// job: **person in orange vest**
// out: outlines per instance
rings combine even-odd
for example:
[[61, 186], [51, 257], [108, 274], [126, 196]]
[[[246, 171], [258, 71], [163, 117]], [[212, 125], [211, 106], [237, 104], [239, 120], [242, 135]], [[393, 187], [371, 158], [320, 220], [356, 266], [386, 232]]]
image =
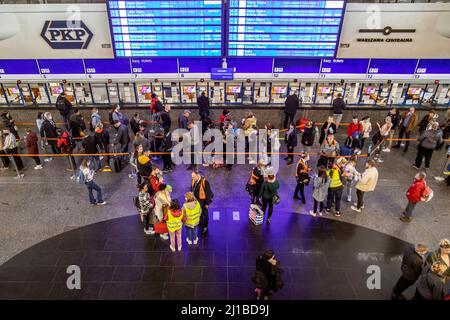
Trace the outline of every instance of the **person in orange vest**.
[[209, 214], [208, 210], [209, 206], [212, 202], [212, 200], [214, 195], [212, 191], [209, 183], [204, 176], [203, 178], [198, 171], [193, 171], [192, 174], [191, 191], [199, 202], [201, 207], [202, 212], [200, 218], [200, 224], [199, 224], [202, 234], [206, 234], [208, 228], [209, 218]]
[[185, 220], [185, 216], [183, 215], [183, 211], [181, 210], [180, 205], [177, 199], [171, 201], [170, 207], [165, 215], [164, 220], [166, 221], [167, 227], [169, 231], [170, 241], [170, 248], [172, 252], [176, 252], [175, 241], [177, 240], [178, 251], [181, 251], [182, 247], [182, 227]]
[[309, 175], [310, 169], [307, 163], [309, 161], [309, 157], [308, 153], [304, 152], [300, 154], [300, 158], [298, 161], [296, 168], [295, 176], [297, 183], [294, 193], [293, 199], [300, 200], [300, 198], [298, 194], [300, 192], [301, 199], [303, 204], [306, 202], [304, 192], [304, 186], [309, 184], [310, 179]]

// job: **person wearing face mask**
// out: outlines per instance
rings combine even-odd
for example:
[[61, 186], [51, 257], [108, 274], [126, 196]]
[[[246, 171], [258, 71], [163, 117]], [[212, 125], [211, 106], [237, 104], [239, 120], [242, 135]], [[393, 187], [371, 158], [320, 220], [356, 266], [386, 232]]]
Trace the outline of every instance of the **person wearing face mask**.
[[57, 143], [56, 138], [58, 138], [57, 128], [55, 123], [50, 112], [46, 112], [45, 114], [44, 112], [44, 120], [41, 126], [40, 130], [40, 134], [41, 138], [45, 138], [46, 142], [50, 145], [52, 150], [54, 154], [58, 154], [61, 152], [60, 151], [57, 147]]
[[321, 131], [319, 141], [319, 143], [321, 146], [326, 137], [330, 134], [335, 134], [337, 131], [337, 127], [332, 116], [329, 116], [326, 121], [321, 128]]
[[426, 172], [420, 172], [415, 175], [414, 180], [412, 184], [408, 189], [406, 194], [408, 202], [403, 214], [400, 218], [400, 220], [406, 223], [410, 222], [415, 207], [418, 203], [422, 201], [426, 201], [425, 195], [427, 187], [426, 180]]
[[[85, 183], [88, 190], [90, 204], [93, 205], [105, 205], [106, 203], [103, 199], [102, 195], [102, 191], [101, 189], [94, 181], [95, 170], [91, 167], [91, 161], [87, 159], [83, 159], [83, 160], [80, 166], [80, 169], [84, 176]], [[97, 201], [95, 198], [93, 194], [94, 189], [97, 193]]]
[[416, 246], [408, 245], [404, 251], [402, 260], [401, 269], [402, 274], [393, 289], [392, 296], [392, 300], [405, 300], [405, 297], [401, 294], [405, 291], [417, 281], [421, 274], [423, 269], [424, 257], [427, 252], [427, 247], [422, 244], [417, 244]]
[[299, 200], [300, 198], [298, 194], [300, 192], [301, 200], [304, 205], [306, 201], [304, 193], [304, 186], [309, 184], [310, 179], [309, 175], [310, 169], [307, 163], [309, 161], [309, 157], [308, 153], [302, 153], [301, 155], [300, 153], [300, 158], [298, 161], [296, 168], [295, 176], [296, 178], [297, 184], [295, 189], [293, 198], [297, 200]]
[[444, 275], [447, 279], [450, 278], [450, 240], [448, 239], [442, 239], [439, 243], [439, 247], [436, 251], [432, 252], [427, 256], [426, 260], [427, 264], [431, 265], [436, 262], [440, 262], [444, 264], [445, 268]]
[[285, 137], [285, 141], [287, 148], [288, 155], [284, 159], [288, 161], [286, 165], [291, 165], [293, 162], [294, 154], [293, 156], [294, 149], [297, 145], [297, 139], [298, 131], [295, 126], [295, 125], [292, 121], [287, 132], [286, 133]]
[[[403, 139], [404, 135], [406, 139], [409, 139], [411, 134], [412, 130], [416, 127], [418, 119], [416, 114], [415, 113], [415, 108], [411, 107], [407, 113], [406, 111], [402, 117], [399, 133], [398, 138], [399, 139]], [[407, 152], [409, 145], [409, 141], [405, 141], [405, 145], [404, 152]], [[393, 148], [400, 148], [402, 144], [400, 140], [399, 140], [396, 145], [393, 146]]]
[[357, 202], [350, 208], [359, 213], [364, 206], [364, 197], [367, 192], [371, 192], [375, 190], [378, 180], [379, 174], [377, 169], [375, 166], [375, 161], [369, 160], [366, 164], [366, 169], [360, 176], [358, 183], [356, 184], [357, 196]]

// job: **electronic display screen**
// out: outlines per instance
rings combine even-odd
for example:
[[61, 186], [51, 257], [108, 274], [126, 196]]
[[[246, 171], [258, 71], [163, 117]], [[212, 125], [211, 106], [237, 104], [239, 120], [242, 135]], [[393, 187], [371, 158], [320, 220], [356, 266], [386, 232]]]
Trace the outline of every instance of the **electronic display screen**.
[[318, 89], [318, 93], [321, 94], [330, 94], [331, 92], [331, 87], [319, 87]]
[[184, 86], [183, 89], [183, 93], [186, 94], [191, 94], [196, 92], [196, 86]]
[[363, 94], [367, 95], [374, 94], [376, 90], [376, 88], [371, 86], [369, 87], [364, 87], [363, 92]]
[[13, 94], [19, 94], [19, 89], [16, 87], [11, 87], [7, 88], [7, 90], [10, 95]]
[[144, 85], [146, 86], [141, 86], [139, 91], [140, 91], [141, 94], [147, 94], [151, 93], [151, 89], [149, 85]]
[[285, 94], [287, 91], [287, 87], [283, 86], [275, 86], [274, 88], [273, 86], [272, 93], [277, 94]]
[[345, 8], [345, 0], [302, 0], [298, 1], [290, 0], [229, 0], [228, 31], [228, 40], [227, 44], [228, 56], [269, 57], [335, 57]]
[[186, 1], [164, 0], [129, 1], [107, 0], [112, 38], [116, 57], [222, 57], [222, 0], [192, 0]]
[[227, 93], [235, 94], [236, 93], [240, 93], [241, 91], [241, 86], [227, 86]]
[[58, 95], [63, 92], [63, 91], [62, 87], [58, 86], [52, 86], [50, 87], [52, 95]]
[[420, 94], [421, 90], [421, 88], [409, 88], [408, 90], [408, 94], [411, 95], [416, 95]]

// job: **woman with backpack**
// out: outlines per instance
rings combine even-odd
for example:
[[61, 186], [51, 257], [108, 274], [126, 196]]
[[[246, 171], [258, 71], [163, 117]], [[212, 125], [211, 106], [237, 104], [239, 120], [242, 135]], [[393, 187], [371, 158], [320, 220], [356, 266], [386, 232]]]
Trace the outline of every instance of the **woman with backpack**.
[[148, 186], [145, 182], [140, 184], [138, 184], [138, 188], [139, 192], [137, 200], [138, 208], [142, 221], [144, 221], [144, 230], [145, 234], [150, 235], [156, 234], [155, 233], [153, 226], [154, 215], [153, 214], [154, 203], [148, 192]]
[[76, 144], [71, 136], [67, 131], [63, 131], [62, 129], [57, 129], [58, 137], [56, 143], [56, 147], [63, 153], [68, 155], [69, 160], [71, 163], [72, 168], [67, 169], [71, 170], [76, 167], [76, 163], [75, 159], [72, 155], [73, 151], [76, 146]]
[[177, 199], [171, 200], [170, 206], [165, 215], [164, 220], [166, 221], [169, 232], [170, 240], [170, 248], [172, 252], [176, 251], [175, 243], [177, 239], [177, 247], [180, 252], [182, 248], [182, 230], [183, 222], [185, 221], [185, 217], [182, 210], [181, 211], [180, 205]]
[[[91, 166], [91, 161], [87, 159], [83, 159], [83, 160], [80, 166], [78, 175], [82, 174], [82, 178], [77, 177], [77, 180], [82, 181], [84, 180], [84, 184], [85, 184], [88, 190], [89, 198], [91, 205], [104, 205], [107, 203], [103, 199], [102, 194], [102, 190], [94, 181], [95, 170]], [[93, 194], [94, 189], [97, 193], [97, 201]]]
[[256, 271], [252, 279], [252, 280], [256, 287], [255, 291], [258, 300], [267, 300], [280, 289], [284, 287], [283, 274], [283, 270], [279, 269], [279, 264], [275, 257], [273, 250], [268, 250], [261, 255], [256, 258]]

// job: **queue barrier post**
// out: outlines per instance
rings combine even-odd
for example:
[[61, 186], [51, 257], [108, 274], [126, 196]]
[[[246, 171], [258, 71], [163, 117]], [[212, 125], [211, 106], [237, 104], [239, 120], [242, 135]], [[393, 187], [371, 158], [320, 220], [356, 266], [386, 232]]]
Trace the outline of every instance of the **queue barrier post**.
[[18, 168], [18, 167], [13, 156], [11, 156], [13, 155], [9, 156], [10, 162], [13, 163], [14, 167], [15, 170], [17, 174], [15, 178], [19, 179], [22, 178], [23, 178], [23, 176]]

